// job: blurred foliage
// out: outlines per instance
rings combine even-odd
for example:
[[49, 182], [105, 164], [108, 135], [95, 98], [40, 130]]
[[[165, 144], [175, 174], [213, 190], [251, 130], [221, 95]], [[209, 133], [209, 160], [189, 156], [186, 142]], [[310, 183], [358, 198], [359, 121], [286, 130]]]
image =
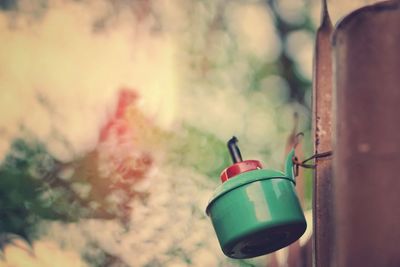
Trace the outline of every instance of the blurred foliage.
[[[38, 143], [28, 144], [24, 139], [14, 140], [10, 152], [0, 166], [0, 204], [1, 208], [0, 213], [0, 232], [5, 233], [15, 233], [27, 237], [29, 232], [41, 218], [45, 219], [68, 218], [70, 209], [65, 209], [68, 205], [67, 200], [56, 196], [55, 195], [51, 205], [48, 198], [43, 199], [43, 193], [50, 189], [51, 180], [52, 178], [48, 175], [53, 172], [56, 167], [56, 162], [47, 154], [44, 146]], [[64, 209], [61, 209], [55, 205], [58, 201], [61, 206], [64, 204]]]
[[219, 175], [224, 168], [230, 164], [230, 161], [225, 142], [211, 134], [203, 131], [191, 125], [184, 125], [182, 130], [170, 140], [169, 144], [171, 153], [169, 159], [172, 164], [177, 164], [177, 166], [188, 167], [193, 168], [200, 173], [202, 173], [214, 180], [218, 180]]
[[[289, 55], [287, 50], [283, 49], [275, 63], [278, 69], [279, 74], [288, 82], [290, 90], [290, 96], [293, 101], [297, 101], [303, 105], [307, 106], [304, 99], [306, 90], [311, 90], [311, 80], [303, 77], [296, 71], [296, 64], [300, 64]], [[282, 17], [277, 8], [279, 1], [275, 0], [267, 0], [268, 5], [273, 13], [275, 18], [275, 26], [281, 40], [285, 44], [289, 35], [293, 32], [300, 30], [315, 33], [315, 28], [309, 15], [306, 10], [310, 8], [310, 2], [306, 2], [304, 9], [302, 9], [304, 20], [299, 23], [292, 23], [287, 21]]]
[[[136, 192], [129, 185], [132, 181], [122, 180], [114, 181], [109, 179], [99, 178], [98, 165], [98, 151], [94, 151], [88, 154], [83, 158], [70, 163], [62, 163], [50, 156], [44, 145], [31, 138], [22, 138], [14, 141], [11, 147], [10, 152], [0, 166], [0, 204], [1, 208], [0, 233], [16, 233], [26, 238], [40, 220], [58, 220], [66, 222], [76, 221], [82, 218], [100, 218], [109, 219], [118, 218], [122, 219], [130, 214], [127, 207], [121, 203], [118, 205], [107, 201], [107, 197], [116, 191], [123, 191], [130, 196], [123, 202], [129, 202]], [[160, 146], [168, 147], [170, 151], [167, 155], [167, 161], [174, 166], [193, 168], [213, 179], [217, 178], [222, 168], [228, 165], [229, 160], [224, 143], [215, 137], [191, 126], [186, 125], [177, 135], [164, 134], [162, 141], [158, 141]], [[80, 195], [76, 186], [90, 186], [89, 192], [84, 196]], [[73, 173], [67, 176], [62, 175], [66, 170]], [[142, 126], [141, 131], [145, 130]]]
[[[26, 138], [14, 140], [10, 152], [0, 166], [0, 209], [0, 233], [14, 233], [29, 238], [35, 231], [35, 226], [42, 220], [57, 220], [65, 222], [73, 222], [85, 218], [118, 219], [123, 222], [129, 214], [129, 208], [127, 204], [136, 193], [130, 187], [134, 180], [128, 181], [101, 179], [96, 165], [97, 157], [97, 151], [90, 153], [83, 159], [77, 159], [76, 162], [62, 163], [51, 157], [43, 145], [31, 139]], [[62, 174], [67, 170], [70, 175]]]
[[[8, 154], [0, 166], [0, 233], [14, 233], [29, 239], [35, 234], [35, 227], [43, 220], [67, 222], [76, 222], [82, 219], [93, 218], [110, 220], [115, 219], [126, 225], [132, 212], [131, 201], [136, 198], [146, 202], [148, 195], [136, 188], [150, 172], [158, 155], [169, 166], [176, 168], [191, 169], [217, 183], [221, 171], [230, 164], [229, 155], [224, 141], [211, 132], [199, 127], [194, 123], [185, 123], [176, 129], [169, 131], [160, 129], [133, 104], [127, 109], [122, 118], [112, 118], [110, 126], [116, 132], [124, 130], [133, 124], [132, 135], [126, 140], [119, 136], [115, 136], [117, 149], [108, 147], [101, 142], [94, 150], [71, 162], [61, 162], [50, 155], [45, 145], [31, 136], [25, 136], [13, 141]], [[298, 23], [289, 22], [284, 19], [277, 8], [277, 0], [265, 0], [273, 15], [276, 31], [282, 44], [282, 50], [273, 62], [266, 62], [261, 58], [247, 58], [250, 63], [249, 82], [244, 89], [247, 93], [251, 91], [262, 91], [262, 80], [271, 75], [277, 75], [287, 82], [289, 89], [289, 102], [299, 103], [310, 110], [306, 98], [311, 87], [311, 80], [299, 73], [296, 67], [297, 62], [285, 48], [288, 35], [299, 30], [314, 33], [314, 28], [309, 17], [306, 5], [303, 11], [305, 19]], [[123, 261], [111, 253], [98, 249], [98, 244], [92, 243], [93, 251], [85, 251], [84, 258], [94, 266], [125, 266]], [[233, 53], [237, 52], [234, 42], [228, 50], [228, 60], [220, 66], [212, 62], [212, 58], [206, 61], [202, 59], [199, 74], [203, 68], [211, 70], [217, 67], [221, 70], [235, 60]], [[306, 206], [310, 208], [311, 198], [311, 172], [306, 172]], [[212, 33], [218, 27], [223, 28], [222, 18], [223, 7], [216, 15], [212, 25], [207, 25]], [[7, 0], [0, 0], [0, 9], [8, 10], [17, 8], [17, 1]], [[257, 266], [249, 261], [239, 261], [240, 266]], [[261, 152], [267, 157], [274, 153], [271, 148]], [[306, 143], [305, 155], [311, 153], [311, 143]], [[190, 264], [191, 259], [185, 254], [178, 251], [179, 255], [185, 255], [185, 262]], [[104, 19], [97, 25], [99, 29], [103, 27]], [[130, 150], [138, 150], [136, 154], [130, 155]], [[148, 266], [158, 266], [157, 263], [150, 262]], [[196, 46], [195, 41], [189, 45]], [[207, 49], [201, 53], [208, 54]], [[112, 3], [126, 2], [121, 0]], [[130, 1], [137, 3], [146, 1]], [[142, 9], [136, 7], [135, 12]]]

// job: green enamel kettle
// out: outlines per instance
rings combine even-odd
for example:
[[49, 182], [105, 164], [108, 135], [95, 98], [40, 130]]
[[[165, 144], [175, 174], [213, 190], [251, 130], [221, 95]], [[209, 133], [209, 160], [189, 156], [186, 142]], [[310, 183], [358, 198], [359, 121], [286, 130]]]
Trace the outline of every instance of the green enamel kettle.
[[293, 158], [295, 152], [293, 148], [287, 156], [285, 164], [285, 172], [263, 168], [260, 162], [256, 160], [242, 160], [235, 136], [227, 143], [234, 164], [225, 169], [221, 174], [222, 183], [215, 191], [206, 208], [206, 213], [210, 217], [223, 252], [227, 257], [238, 259], [251, 258], [270, 253], [289, 245], [302, 236], [306, 229], [306, 221], [295, 190], [295, 179]]

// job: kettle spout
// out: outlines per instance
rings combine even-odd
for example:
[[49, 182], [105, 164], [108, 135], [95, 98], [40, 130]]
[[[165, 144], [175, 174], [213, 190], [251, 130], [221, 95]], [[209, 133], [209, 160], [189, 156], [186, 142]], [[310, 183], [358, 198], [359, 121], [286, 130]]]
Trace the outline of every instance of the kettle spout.
[[288, 154], [286, 158], [285, 165], [285, 175], [293, 180], [294, 183], [296, 183], [295, 179], [294, 170], [294, 166], [293, 157], [295, 156], [295, 152], [294, 147]]

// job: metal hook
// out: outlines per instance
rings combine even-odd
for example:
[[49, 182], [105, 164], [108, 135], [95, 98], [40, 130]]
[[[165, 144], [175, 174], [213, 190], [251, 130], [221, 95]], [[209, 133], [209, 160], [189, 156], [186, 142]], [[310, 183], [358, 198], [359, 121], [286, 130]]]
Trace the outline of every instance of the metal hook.
[[309, 161], [315, 159], [317, 159], [329, 157], [333, 155], [333, 151], [326, 151], [328, 152], [317, 153], [306, 159], [300, 162], [296, 156], [293, 157], [293, 163], [295, 167], [295, 176], [298, 176], [299, 168], [300, 167], [311, 169], [315, 169], [317, 166], [317, 164], [305, 164]]
[[[315, 169], [317, 165], [318, 164], [306, 164], [311, 160], [316, 159], [325, 158], [329, 157], [333, 155], [333, 151], [329, 151], [325, 152], [317, 153], [302, 161], [298, 161], [300, 160], [295, 155], [292, 160], [295, 168], [294, 171], [295, 176], [298, 176], [299, 171], [299, 167], [301, 167], [311, 169]], [[294, 150], [299, 143], [300, 143], [301, 139], [300, 137], [304, 137], [304, 133], [300, 132], [298, 133], [297, 133], [295, 137], [295, 141], [293, 146]]]

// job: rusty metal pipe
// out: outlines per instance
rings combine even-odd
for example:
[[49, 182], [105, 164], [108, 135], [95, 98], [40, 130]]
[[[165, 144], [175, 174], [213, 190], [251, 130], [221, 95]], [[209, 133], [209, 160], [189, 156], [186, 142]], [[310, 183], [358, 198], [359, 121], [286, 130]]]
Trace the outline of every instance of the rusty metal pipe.
[[396, 267], [400, 266], [400, 252], [398, 244], [400, 244], [400, 180], [398, 176], [400, 163], [400, 1], [388, 1], [360, 9], [347, 16], [337, 27], [334, 36], [334, 59], [336, 87], [335, 112], [336, 116], [335, 127], [334, 187], [335, 225], [335, 266], [345, 267], [349, 266], [377, 267], [375, 266]]
[[[321, 23], [316, 36], [316, 43], [314, 61], [313, 94], [313, 117], [314, 151], [315, 154], [332, 150], [332, 89], [333, 85], [332, 78], [332, 56], [331, 37], [333, 30], [328, 11], [326, 1], [322, 1], [322, 8]], [[313, 196], [313, 265], [319, 267], [327, 267], [333, 256], [332, 246], [334, 234], [333, 211], [332, 166], [332, 160], [327, 161], [318, 158], [315, 160], [316, 166], [314, 173]]]

